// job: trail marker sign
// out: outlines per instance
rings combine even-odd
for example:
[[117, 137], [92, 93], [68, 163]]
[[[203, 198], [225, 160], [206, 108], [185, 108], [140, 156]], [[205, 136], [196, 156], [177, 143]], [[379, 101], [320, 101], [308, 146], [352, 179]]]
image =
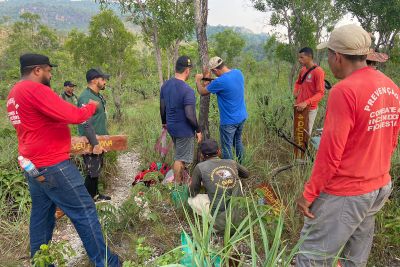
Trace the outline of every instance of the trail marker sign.
[[[127, 135], [102, 135], [97, 138], [99, 142], [102, 146], [104, 148], [108, 151], [119, 151], [126, 150], [127, 148]], [[85, 137], [72, 136], [71, 141], [71, 154], [77, 155], [82, 154], [88, 154], [92, 153], [93, 147], [87, 142]]]
[[[294, 152], [295, 158], [299, 158], [304, 159], [309, 137], [309, 135], [307, 131], [308, 125], [308, 115], [309, 111], [307, 108], [302, 111], [298, 111], [296, 107], [294, 107], [294, 141], [297, 145], [298, 147], [294, 147]], [[303, 152], [301, 149], [297, 148], [299, 147], [303, 149]]]

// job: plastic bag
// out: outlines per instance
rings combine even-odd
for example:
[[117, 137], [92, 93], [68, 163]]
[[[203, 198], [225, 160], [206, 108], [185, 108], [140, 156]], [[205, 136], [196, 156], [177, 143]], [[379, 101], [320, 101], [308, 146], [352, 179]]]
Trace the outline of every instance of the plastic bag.
[[[189, 235], [182, 231], [181, 234], [181, 240], [182, 250], [184, 254], [183, 258], [181, 259], [180, 264], [186, 267], [197, 267], [195, 264], [195, 260], [193, 259], [194, 255], [194, 254], [191, 248], [188, 243], [192, 243], [191, 239], [190, 239]], [[216, 255], [212, 256], [212, 260], [213, 262], [212, 267], [221, 267], [221, 260], [220, 256], [214, 256]], [[207, 262], [204, 262], [204, 266], [206, 266]]]
[[188, 186], [186, 184], [182, 185], [179, 185], [175, 184], [175, 185], [172, 189], [171, 194], [171, 198], [174, 205], [178, 208], [182, 207], [185, 205], [187, 205], [187, 201], [189, 196], [188, 190]]
[[155, 151], [160, 153], [161, 157], [165, 157], [168, 153], [172, 145], [172, 143], [171, 141], [168, 145], [167, 142], [167, 129], [165, 128], [163, 128], [160, 136], [157, 140], [156, 145], [155, 143], [154, 149]]

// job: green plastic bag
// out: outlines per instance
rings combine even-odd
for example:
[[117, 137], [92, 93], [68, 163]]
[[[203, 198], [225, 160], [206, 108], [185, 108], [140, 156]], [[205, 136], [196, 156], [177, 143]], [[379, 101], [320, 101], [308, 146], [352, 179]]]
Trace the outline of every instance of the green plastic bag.
[[[188, 242], [192, 242], [189, 236], [183, 230], [181, 233], [181, 240], [182, 250], [184, 255], [180, 262], [180, 264], [186, 267], [197, 267], [193, 258], [194, 257], [193, 252], [189, 245], [188, 246]], [[220, 256], [212, 256], [213, 263], [212, 267], [221, 267], [221, 260]], [[205, 261], [203, 266], [207, 266]]]
[[188, 190], [188, 186], [186, 185], [176, 185], [172, 188], [171, 193], [171, 197], [172, 201], [175, 206], [175, 207], [180, 208], [184, 206], [187, 206], [187, 202], [189, 195]]

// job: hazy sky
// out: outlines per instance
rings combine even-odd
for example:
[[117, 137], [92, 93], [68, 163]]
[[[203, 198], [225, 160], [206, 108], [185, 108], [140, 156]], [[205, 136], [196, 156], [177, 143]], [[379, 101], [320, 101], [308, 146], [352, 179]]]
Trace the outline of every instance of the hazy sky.
[[[213, 25], [241, 26], [245, 27], [251, 30], [256, 33], [264, 32], [269, 33], [275, 28], [268, 26], [268, 14], [255, 10], [251, 5], [250, 0], [208, 0], [209, 9], [208, 24]], [[358, 22], [349, 16], [345, 16], [337, 25], [341, 25]]]
[[258, 11], [251, 7], [250, 1], [246, 0], [209, 0], [208, 3], [209, 8], [208, 23], [211, 25], [217, 25], [219, 24], [229, 26], [242, 26], [247, 28], [257, 33], [264, 32], [268, 32], [269, 27], [266, 26], [267, 22], [267, 14]]

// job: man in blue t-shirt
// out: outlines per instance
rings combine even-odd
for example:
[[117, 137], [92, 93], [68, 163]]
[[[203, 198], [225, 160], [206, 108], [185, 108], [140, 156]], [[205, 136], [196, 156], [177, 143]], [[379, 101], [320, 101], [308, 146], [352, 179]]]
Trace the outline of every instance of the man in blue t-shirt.
[[163, 127], [166, 127], [173, 140], [175, 148], [174, 164], [173, 166], [175, 182], [182, 183], [182, 171], [186, 164], [189, 164], [193, 162], [194, 149], [194, 137], [196, 132], [197, 142], [200, 143], [202, 137], [196, 116], [196, 100], [194, 90], [184, 82], [189, 78], [192, 66], [190, 58], [186, 56], [182, 56], [177, 59], [175, 70], [175, 77], [165, 82], [161, 88], [160, 97], [160, 113]]
[[232, 146], [234, 146], [237, 159], [241, 163], [243, 158], [244, 152], [243, 146], [241, 138], [244, 123], [247, 118], [247, 114], [244, 93], [244, 78], [242, 72], [237, 69], [229, 69], [220, 57], [214, 57], [210, 59], [209, 66], [212, 73], [218, 77], [207, 85], [207, 81], [204, 81], [202, 74], [196, 74], [196, 81], [197, 89], [200, 95], [207, 95], [211, 93], [216, 94], [220, 113], [220, 135], [222, 150], [222, 157], [225, 159], [233, 159]]

